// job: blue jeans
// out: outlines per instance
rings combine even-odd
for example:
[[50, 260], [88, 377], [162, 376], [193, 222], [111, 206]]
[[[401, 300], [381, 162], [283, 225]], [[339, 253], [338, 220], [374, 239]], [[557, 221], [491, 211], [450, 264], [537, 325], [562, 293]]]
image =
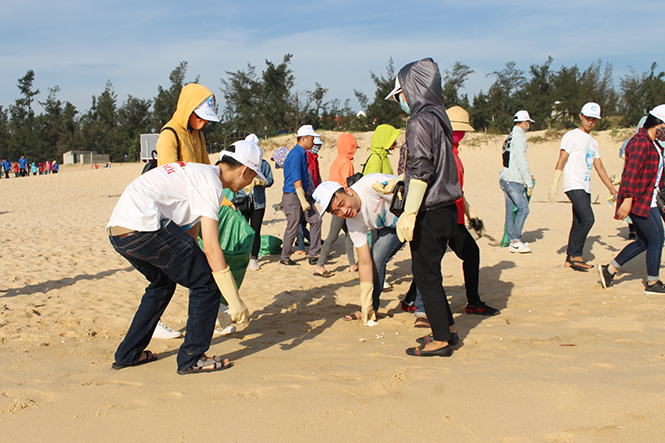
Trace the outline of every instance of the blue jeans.
[[386, 266], [389, 260], [397, 253], [404, 243], [399, 240], [395, 228], [384, 228], [380, 229], [372, 245], [371, 250], [373, 269], [373, 309], [378, 312], [380, 301], [380, 296], [383, 290], [383, 286], [386, 272]]
[[212, 338], [221, 295], [214, 280], [205, 255], [193, 238], [178, 226], [166, 219], [161, 221], [161, 228], [154, 232], [141, 232], [128, 236], [109, 236], [110, 241], [115, 250], [132, 264], [150, 283], [146, 289], [127, 333], [115, 354], [117, 364], [130, 365], [137, 362], [150, 341], [156, 326], [173, 295], [177, 284], [190, 289], [186, 335], [177, 357], [178, 369], [184, 370], [194, 366], [200, 357], [208, 350]]
[[635, 227], [637, 239], [624, 247], [611, 263], [614, 267], [619, 268], [626, 263], [634, 258], [646, 250], [647, 280], [652, 282], [659, 280], [659, 271], [664, 241], [664, 230], [663, 225], [659, 211], [657, 207], [652, 207], [646, 218], [630, 213], [630, 217]]
[[582, 257], [585, 243], [589, 232], [595, 221], [594, 215], [591, 206], [591, 195], [584, 190], [579, 189], [565, 192], [572, 204], [573, 220], [569, 236], [567, 251], [567, 260], [571, 257]]
[[[527, 217], [530, 212], [527, 199], [525, 185], [520, 183], [500, 180], [500, 188], [504, 191], [506, 207], [505, 223], [508, 236], [511, 243], [521, 240], [523, 228]], [[513, 219], [513, 207], [517, 207], [517, 214]]]

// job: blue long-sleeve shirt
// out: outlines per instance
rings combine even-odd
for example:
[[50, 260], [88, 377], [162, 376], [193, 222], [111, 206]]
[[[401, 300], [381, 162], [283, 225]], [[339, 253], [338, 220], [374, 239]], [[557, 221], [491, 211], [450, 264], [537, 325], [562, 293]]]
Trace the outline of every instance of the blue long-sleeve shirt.
[[[250, 196], [253, 200], [255, 209], [262, 209], [266, 207], [265, 188], [272, 187], [274, 180], [271, 168], [268, 162], [263, 158], [261, 165], [261, 171], [266, 179], [266, 183], [262, 186], [256, 185], [250, 193]], [[238, 195], [245, 195], [244, 188], [238, 192]]]

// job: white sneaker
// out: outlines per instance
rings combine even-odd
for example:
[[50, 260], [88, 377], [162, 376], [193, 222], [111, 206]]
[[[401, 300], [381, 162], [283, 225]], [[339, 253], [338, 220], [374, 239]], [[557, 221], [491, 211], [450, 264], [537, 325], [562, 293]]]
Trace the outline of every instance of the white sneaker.
[[179, 331], [175, 330], [166, 325], [160, 320], [157, 325], [152, 337], [158, 339], [173, 339], [182, 337], [184, 335]]
[[520, 241], [516, 241], [518, 242], [511, 243], [509, 247], [509, 251], [512, 253], [530, 253], [531, 249], [528, 247], [528, 243], [524, 243]]
[[219, 328], [215, 328], [214, 333], [221, 335], [228, 335], [237, 331], [235, 325], [231, 325], [232, 321], [230, 311], [228, 307], [220, 303], [219, 312], [218, 310], [217, 320], [219, 324]]
[[249, 268], [254, 271], [257, 271], [261, 269], [261, 267], [258, 263], [258, 260], [256, 259], [251, 259], [249, 264]]

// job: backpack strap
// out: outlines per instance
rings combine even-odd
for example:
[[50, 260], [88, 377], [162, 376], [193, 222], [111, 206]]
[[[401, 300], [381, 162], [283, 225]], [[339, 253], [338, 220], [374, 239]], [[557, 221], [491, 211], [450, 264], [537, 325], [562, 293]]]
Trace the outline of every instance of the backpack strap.
[[362, 174], [365, 175], [365, 172], [366, 166], [373, 154], [374, 155], [379, 155], [378, 153], [374, 152], [372, 152], [369, 157], [368, 157], [366, 162], [363, 164], [362, 165], [363, 167]]
[[168, 127], [164, 127], [160, 132], [160, 134], [166, 130], [167, 130], [171, 131], [174, 135], [176, 139], [177, 143], [177, 158], [180, 159], [181, 157], [181, 152], [180, 141], [177, 133], [174, 128]]

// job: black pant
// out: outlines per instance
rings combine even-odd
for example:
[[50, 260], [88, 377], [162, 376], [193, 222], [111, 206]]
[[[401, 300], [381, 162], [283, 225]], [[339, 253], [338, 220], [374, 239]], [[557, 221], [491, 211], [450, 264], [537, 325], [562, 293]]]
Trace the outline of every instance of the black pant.
[[251, 259], [257, 259], [260, 248], [261, 242], [261, 229], [262, 223], [265, 213], [265, 208], [255, 209], [253, 201], [250, 205], [250, 210], [243, 213], [252, 228], [255, 232], [255, 236], [252, 248], [251, 255]]
[[414, 229], [414, 236], [411, 242], [412, 268], [416, 284], [422, 296], [426, 314], [432, 328], [434, 340], [441, 341], [448, 341], [451, 337], [449, 328], [452, 323], [452, 313], [444, 290], [441, 264], [448, 242], [454, 235], [457, 224], [457, 209], [455, 203], [444, 207], [420, 212], [417, 217]]
[[[469, 305], [478, 305], [481, 301], [478, 291], [479, 283], [479, 269], [480, 263], [479, 248], [474, 238], [463, 224], [457, 224], [453, 237], [449, 240], [448, 245], [463, 262], [463, 269], [467, 300]], [[417, 293], [415, 281], [413, 281], [405, 297], [404, 302], [409, 303], [416, 300]]]

